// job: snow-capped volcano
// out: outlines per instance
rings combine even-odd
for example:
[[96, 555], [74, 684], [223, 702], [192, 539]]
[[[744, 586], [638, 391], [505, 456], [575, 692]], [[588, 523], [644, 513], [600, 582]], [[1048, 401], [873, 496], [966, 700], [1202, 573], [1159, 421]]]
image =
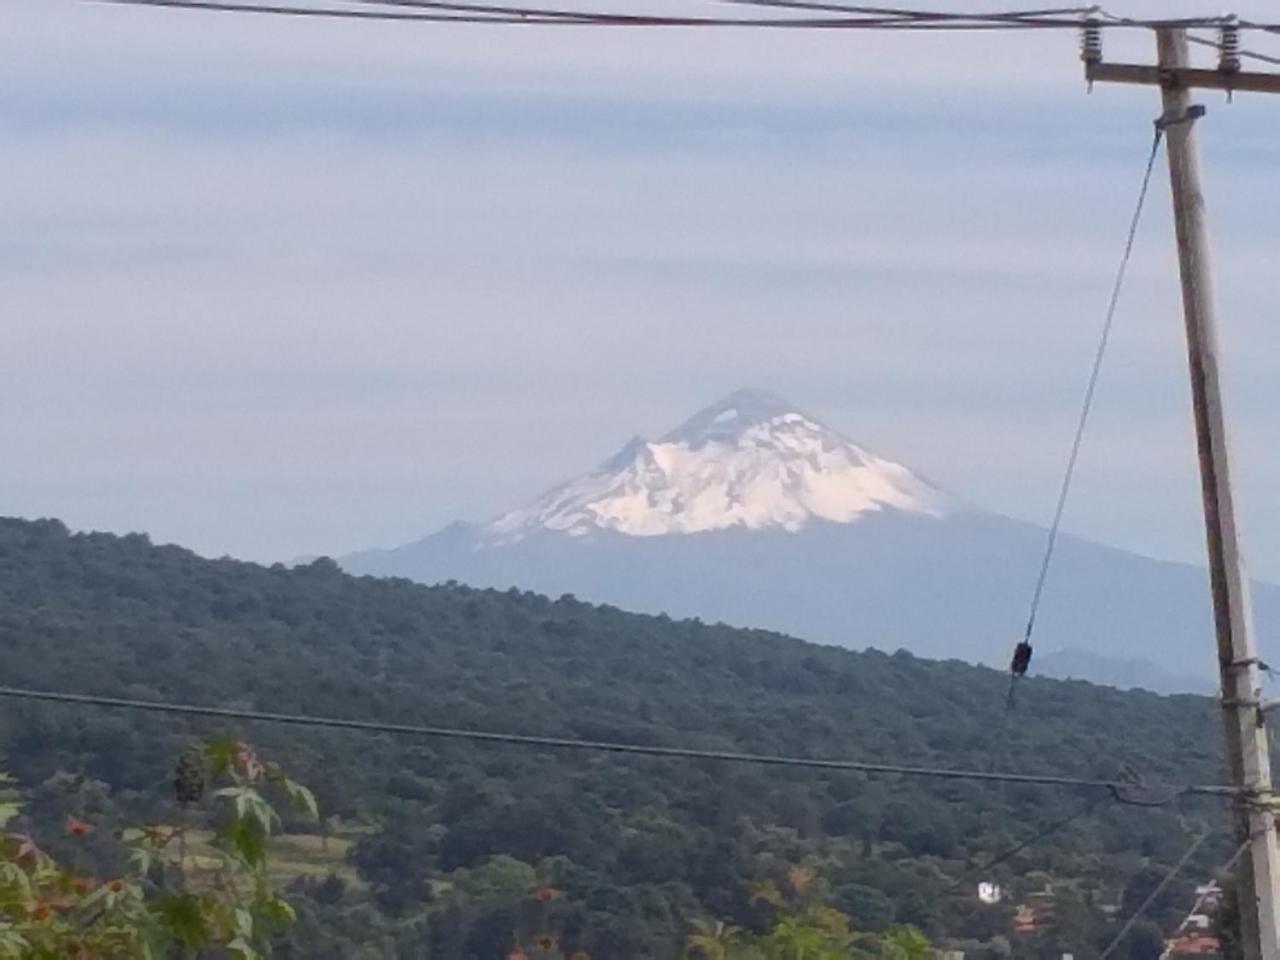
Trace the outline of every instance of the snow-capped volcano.
[[776, 528], [795, 533], [814, 520], [849, 524], [868, 512], [886, 509], [937, 517], [950, 511], [953, 500], [902, 465], [877, 457], [780, 398], [764, 391], [739, 390], [700, 412], [657, 441], [636, 438], [598, 469], [553, 489], [528, 506], [511, 512], [483, 527], [488, 539], [508, 543], [540, 531], [555, 531], [582, 538], [602, 529], [639, 537], [708, 532], [738, 527], [753, 530]]
[[[602, 466], [489, 523], [460, 522], [392, 549], [362, 551], [340, 559], [351, 572], [504, 589], [516, 587], [555, 597], [566, 593], [626, 609], [778, 630], [817, 641], [989, 663], [1005, 669], [1013, 643], [1023, 635], [1027, 605], [1043, 555], [1046, 530], [990, 512], [950, 495], [903, 466], [876, 456], [793, 405], [761, 390], [741, 390], [705, 409], [657, 440], [636, 438]], [[1212, 624], [1205, 571], [1190, 566], [1160, 562], [1064, 535], [1058, 544], [1053, 573], [1038, 620], [1036, 670], [1172, 691], [1211, 690], [1217, 665], [1203, 641]], [[1280, 589], [1256, 585], [1259, 623], [1280, 623]]]

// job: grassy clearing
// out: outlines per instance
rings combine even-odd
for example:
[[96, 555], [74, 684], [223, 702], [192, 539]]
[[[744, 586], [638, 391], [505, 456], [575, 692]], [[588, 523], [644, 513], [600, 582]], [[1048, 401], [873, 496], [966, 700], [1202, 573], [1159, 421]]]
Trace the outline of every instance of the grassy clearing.
[[[366, 886], [349, 860], [349, 853], [357, 839], [352, 836], [323, 836], [311, 834], [286, 834], [273, 835], [268, 845], [268, 875], [275, 886], [283, 887], [295, 880], [304, 877], [322, 880], [331, 874], [336, 875], [351, 888], [362, 889]], [[220, 862], [212, 845], [214, 834], [209, 830], [190, 830], [187, 835], [187, 857], [192, 873], [215, 870]], [[137, 833], [131, 830], [132, 837], [126, 834], [126, 839], [136, 839]]]

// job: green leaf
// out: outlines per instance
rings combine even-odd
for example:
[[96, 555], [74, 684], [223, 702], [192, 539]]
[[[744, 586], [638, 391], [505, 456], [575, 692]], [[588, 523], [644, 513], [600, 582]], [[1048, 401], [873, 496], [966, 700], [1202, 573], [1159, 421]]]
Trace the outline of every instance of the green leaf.
[[237, 818], [243, 821], [255, 821], [264, 835], [270, 835], [274, 825], [279, 822], [279, 818], [271, 806], [254, 788], [245, 786], [223, 788], [215, 792], [214, 797], [231, 799]]
[[256, 949], [247, 941], [242, 938], [238, 937], [226, 944], [225, 948], [228, 954], [241, 960], [257, 960], [259, 955]]
[[236, 818], [225, 830], [222, 835], [223, 845], [249, 867], [257, 869], [265, 865], [266, 857], [266, 838], [258, 824], [248, 819]]
[[291, 904], [279, 897], [268, 897], [261, 907], [270, 919], [278, 923], [291, 923], [296, 921], [296, 913]]
[[314, 820], [319, 820], [318, 805], [311, 789], [285, 776], [281, 782], [292, 804], [305, 812]]
[[0, 958], [7, 960], [20, 960], [27, 955], [30, 945], [19, 933], [10, 926], [6, 924], [0, 926]]
[[209, 944], [208, 926], [198, 898], [194, 894], [183, 893], [164, 896], [154, 903], [152, 910], [179, 944], [196, 950]]
[[0, 862], [0, 909], [20, 906], [30, 901], [34, 895], [30, 878], [24, 870], [15, 863], [7, 862]]
[[86, 913], [90, 912], [101, 903], [104, 909], [109, 909], [112, 904], [113, 893], [105, 884], [97, 888], [80, 902], [79, 907], [80, 911]]
[[230, 739], [209, 740], [204, 746], [205, 753], [209, 760], [212, 775], [216, 778], [232, 770], [241, 745], [238, 740]]

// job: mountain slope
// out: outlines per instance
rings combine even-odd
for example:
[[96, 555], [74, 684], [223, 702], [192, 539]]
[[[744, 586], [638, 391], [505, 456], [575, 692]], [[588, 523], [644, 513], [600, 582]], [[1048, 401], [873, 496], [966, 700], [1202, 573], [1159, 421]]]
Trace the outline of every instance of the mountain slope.
[[[553, 595], [565, 593], [634, 610], [772, 629], [839, 646], [909, 650], [920, 655], [1004, 666], [1021, 630], [1046, 531], [972, 506], [903, 467], [877, 457], [789, 404], [761, 391], [739, 391], [696, 415], [657, 442], [635, 439], [599, 469], [485, 525], [459, 524], [400, 548], [355, 554], [339, 561], [351, 572], [504, 588], [512, 585]], [[1207, 575], [1191, 565], [1166, 563], [1070, 537], [1062, 538], [1038, 627], [1036, 670], [1162, 691], [1209, 691], [1216, 681]], [[1254, 597], [1261, 625], [1280, 624], [1280, 589], [1258, 584]]]
[[[1073, 822], [988, 873], [1018, 896], [1040, 886], [1047, 871], [1079, 926], [1059, 934], [1057, 954], [1105, 939], [1117, 922], [1085, 904], [1143, 895], [1138, 876], [1175, 862], [1187, 844], [1176, 811], [1106, 805], [1081, 815], [1082, 797], [1071, 791], [562, 753], [328, 730], [168, 718], [71, 706], [31, 706], [0, 699], [0, 757], [39, 800], [32, 809], [55, 828], [69, 812], [102, 824], [174, 815], [156, 796], [170, 780], [169, 763], [194, 734], [245, 736], [317, 790], [322, 809], [356, 825], [355, 863], [368, 890], [295, 889], [304, 923], [281, 956], [342, 960], [359, 955], [467, 960], [509, 952], [513, 930], [552, 930], [568, 948], [615, 960], [676, 960], [690, 919], [709, 915], [749, 927], [762, 920], [751, 886], [803, 864], [814, 871], [818, 891], [868, 931], [909, 921], [941, 941], [1008, 936], [1011, 909], [974, 904], [967, 881], [973, 866], [1074, 812]], [[1206, 697], [1166, 697], [1032, 678], [1023, 686], [1014, 723], [1002, 723], [1005, 675], [959, 663], [818, 647], [780, 635], [679, 622], [533, 595], [350, 577], [325, 560], [293, 569], [207, 559], [136, 536], [71, 534], [59, 523], [0, 520], [0, 649], [6, 684], [276, 711], [790, 755], [1108, 777], [1126, 762], [1154, 781], [1217, 782], [1218, 710]], [[527, 918], [537, 884], [561, 891], [552, 908]], [[1195, 878], [1228, 854], [1225, 837], [1187, 870]], [[1016, 957], [1043, 955], [1049, 940], [1020, 943]], [[1177, 920], [1189, 902], [1174, 896], [1166, 912]], [[1218, 818], [1224, 810], [1192, 804], [1187, 812]]]

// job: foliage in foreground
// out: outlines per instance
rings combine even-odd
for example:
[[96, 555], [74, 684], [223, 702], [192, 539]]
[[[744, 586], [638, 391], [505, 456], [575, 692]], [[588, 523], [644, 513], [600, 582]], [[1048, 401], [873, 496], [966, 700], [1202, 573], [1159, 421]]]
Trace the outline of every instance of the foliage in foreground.
[[813, 871], [802, 866], [789, 869], [783, 884], [769, 880], [758, 882], [753, 889], [753, 901], [762, 906], [772, 915], [766, 930], [755, 934], [718, 920], [696, 920], [686, 941], [686, 960], [930, 960], [933, 952], [928, 940], [913, 926], [894, 925], [880, 935], [855, 931], [844, 914], [822, 902], [818, 895]]
[[[0, 835], [0, 957], [27, 960], [134, 960], [172, 956], [195, 957], [210, 955], [249, 960], [259, 957], [272, 931], [294, 919], [293, 908], [273, 890], [267, 874], [267, 843], [281, 818], [267, 796], [271, 791], [314, 818], [316, 805], [309, 790], [286, 776], [276, 764], [260, 762], [250, 746], [233, 742], [213, 742], [190, 750], [180, 758], [174, 784], [178, 810], [177, 825], [149, 825], [122, 834], [117, 854], [126, 866], [117, 876], [101, 877], [85, 873], [78, 865], [91, 858], [73, 852], [73, 864], [57, 861], [24, 829]], [[19, 796], [0, 778], [0, 828], [7, 831], [22, 820]], [[188, 848], [194, 824], [209, 824], [213, 829], [212, 859], [192, 856]], [[72, 842], [89, 840], [96, 829], [92, 822], [68, 816], [63, 829]]]

